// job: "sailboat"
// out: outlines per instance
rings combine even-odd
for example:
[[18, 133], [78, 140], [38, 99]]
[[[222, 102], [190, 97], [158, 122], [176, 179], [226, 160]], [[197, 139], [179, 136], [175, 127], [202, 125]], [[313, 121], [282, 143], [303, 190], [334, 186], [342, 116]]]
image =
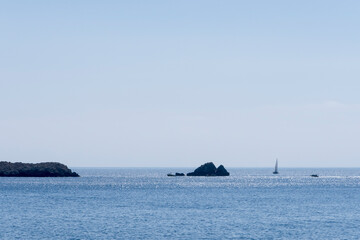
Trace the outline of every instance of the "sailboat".
[[276, 159], [275, 170], [273, 173], [274, 174], [278, 174], [279, 173], [278, 170], [278, 159]]

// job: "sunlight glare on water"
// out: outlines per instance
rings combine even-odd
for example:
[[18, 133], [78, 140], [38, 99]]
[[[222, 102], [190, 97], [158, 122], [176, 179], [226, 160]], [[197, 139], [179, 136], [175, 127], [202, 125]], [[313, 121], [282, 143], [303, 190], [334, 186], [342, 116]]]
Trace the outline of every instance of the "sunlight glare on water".
[[[1, 219], [0, 224], [2, 228], [0, 239], [182, 239], [354, 239], [358, 239], [360, 220], [360, 169], [281, 169], [280, 175], [273, 175], [271, 169], [229, 169], [231, 177], [166, 177], [168, 169], [156, 168], [121, 168], [115, 169], [79, 168], [75, 170], [83, 177], [77, 178], [0, 178]], [[178, 172], [188, 172], [192, 169], [174, 169]], [[319, 174], [319, 178], [311, 178], [310, 174]]]

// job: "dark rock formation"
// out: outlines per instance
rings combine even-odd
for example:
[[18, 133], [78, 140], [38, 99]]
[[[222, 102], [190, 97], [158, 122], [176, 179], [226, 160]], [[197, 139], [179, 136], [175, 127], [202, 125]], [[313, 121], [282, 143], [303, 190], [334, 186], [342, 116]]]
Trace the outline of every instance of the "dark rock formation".
[[216, 172], [216, 176], [229, 176], [230, 174], [225, 168], [223, 165], [221, 165], [217, 168]]
[[217, 169], [216, 167], [212, 162], [208, 162], [195, 169], [195, 171], [187, 174], [187, 176], [228, 176], [230, 175], [228, 171], [225, 169], [223, 165], [220, 165]]
[[185, 176], [185, 174], [184, 173], [180, 173], [176, 172], [175, 174], [170, 173], [166, 175], [169, 176]]
[[207, 163], [206, 163], [197, 168], [194, 172], [188, 173], [187, 176], [215, 176], [216, 170], [216, 166], [211, 162]]
[[0, 163], [0, 177], [80, 177], [76, 172], [72, 172], [66, 165], [60, 163], [52, 162], [47, 162], [34, 164], [30, 163], [23, 163], [19, 162], [13, 163], [2, 161]]

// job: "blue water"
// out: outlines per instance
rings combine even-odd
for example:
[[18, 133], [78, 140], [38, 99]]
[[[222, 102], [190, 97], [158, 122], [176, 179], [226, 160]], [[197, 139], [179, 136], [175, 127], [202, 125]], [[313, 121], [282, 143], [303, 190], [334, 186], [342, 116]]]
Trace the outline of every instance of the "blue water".
[[[0, 178], [0, 239], [360, 239], [360, 169], [281, 169], [279, 175], [272, 175], [272, 169], [229, 169], [231, 177], [167, 177], [168, 169], [149, 169], [145, 168], [131, 169], [92, 169], [80, 168], [75, 170], [83, 177], [79, 178]], [[188, 172], [193, 169], [169, 169], [175, 171]], [[319, 174], [320, 178], [310, 178], [309, 174]]]

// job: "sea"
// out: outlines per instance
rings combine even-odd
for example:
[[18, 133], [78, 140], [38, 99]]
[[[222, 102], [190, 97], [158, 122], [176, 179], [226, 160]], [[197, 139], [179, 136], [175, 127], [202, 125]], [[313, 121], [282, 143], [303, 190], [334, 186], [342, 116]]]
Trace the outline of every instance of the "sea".
[[[360, 168], [339, 169], [281, 168], [278, 175], [273, 175], [271, 168], [227, 168], [231, 175], [227, 177], [166, 177], [169, 172], [189, 172], [194, 169], [178, 168], [73, 168], [82, 176], [78, 178], [0, 178], [0, 240], [15, 239], [66, 239], [70, 240], [85, 239], [328, 239], [360, 239]], [[317, 173], [319, 177], [309, 177]]]

